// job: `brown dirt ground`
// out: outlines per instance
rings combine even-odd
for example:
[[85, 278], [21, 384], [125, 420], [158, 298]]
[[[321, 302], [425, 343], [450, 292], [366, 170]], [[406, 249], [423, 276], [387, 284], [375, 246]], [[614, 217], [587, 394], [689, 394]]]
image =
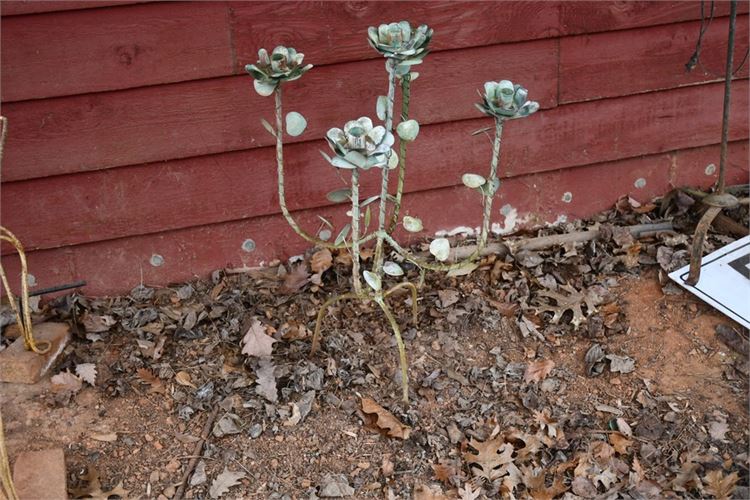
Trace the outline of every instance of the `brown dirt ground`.
[[[747, 440], [748, 406], [747, 384], [730, 384], [723, 373], [737, 355], [717, 339], [713, 327], [728, 320], [690, 295], [664, 296], [654, 271], [639, 277], [621, 277], [614, 290], [624, 308], [631, 331], [607, 339], [607, 352], [627, 354], [636, 360], [636, 371], [625, 375], [606, 373], [593, 379], [585, 376], [583, 358], [592, 341], [581, 337], [560, 337], [545, 345], [520, 339], [501, 328], [484, 328], [469, 320], [461, 349], [463, 365], [492, 366], [491, 348], [501, 346], [508, 362], [520, 362], [537, 356], [554, 360], [556, 368], [568, 372], [556, 394], [550, 395], [549, 402], [570, 406], [570, 401], [632, 408], [646, 378], [663, 396], [673, 396], [679, 403], [675, 411], [708, 415], [717, 410], [731, 416], [732, 425], [728, 437]], [[34, 386], [1, 385], [7, 445], [11, 459], [22, 451], [61, 446], [65, 451], [70, 488], [77, 487], [87, 467], [96, 467], [106, 487], [121, 481], [133, 497], [171, 497], [191, 456], [194, 445], [190, 437], [199, 435], [206, 415], [185, 422], [176, 417], [172, 399], [162, 394], [150, 394], [141, 386], [123, 397], [111, 398], [96, 387], [84, 387], [66, 407], [55, 407], [44, 397], [50, 389], [49, 379]], [[390, 488], [400, 492], [401, 486], [434, 481], [433, 471], [415, 465], [417, 459], [437, 462], [438, 456], [425, 456], [429, 449], [418, 438], [403, 442], [387, 439], [366, 429], [354, 410], [359, 391], [381, 400], [398, 399], [399, 385], [390, 383], [390, 394], [367, 394], [367, 386], [340, 388], [335, 392], [341, 403], [316, 401], [310, 416], [298, 426], [269, 425], [260, 437], [251, 440], [245, 433], [209, 440], [203, 454], [207, 463], [208, 484], [188, 490], [187, 498], [205, 497], [210, 479], [224, 467], [247, 471], [247, 477], [227, 497], [270, 498], [273, 491], [285, 491], [295, 498], [302, 497], [328, 473], [341, 473], [359, 481], [356, 496], [385, 496]], [[427, 436], [441, 432], [462, 393], [421, 388], [413, 410], [423, 417], [414, 429]], [[436, 331], [423, 325], [415, 339], [408, 343], [412, 372], [429, 370], [443, 363]], [[121, 339], [113, 339], [99, 361], [108, 364], [119, 356]], [[394, 355], [390, 347], [383, 344], [361, 346], [376, 358]], [[603, 427], [612, 415], [592, 410], [593, 417]], [[394, 472], [386, 478], [382, 472], [384, 461], [393, 463]], [[117, 440], [109, 442], [96, 439], [115, 431]], [[171, 359], [173, 369], [196, 369]], [[342, 328], [336, 328], [327, 335], [342, 335]], [[378, 376], [388, 378], [387, 368]], [[315, 363], [326, 365], [319, 357]]]

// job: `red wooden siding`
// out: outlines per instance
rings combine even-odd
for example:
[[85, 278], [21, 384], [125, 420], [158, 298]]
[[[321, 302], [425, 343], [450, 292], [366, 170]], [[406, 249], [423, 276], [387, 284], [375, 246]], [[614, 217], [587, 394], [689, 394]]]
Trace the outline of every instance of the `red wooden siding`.
[[[306, 246], [278, 215], [273, 142], [258, 120], [273, 117], [273, 99], [258, 97], [242, 67], [255, 59], [259, 46], [294, 45], [317, 67], [302, 79], [285, 87], [285, 108], [305, 114], [310, 127], [288, 147], [287, 188], [289, 205], [311, 230], [319, 226], [318, 213], [342, 225], [345, 207], [329, 205], [324, 193], [342, 185], [337, 173], [318, 156], [325, 130], [362, 114], [373, 115], [375, 97], [386, 92], [382, 60], [366, 43], [366, 27], [377, 22], [405, 18], [430, 24], [435, 30], [433, 52], [418, 69], [421, 76], [413, 85], [412, 114], [424, 127], [411, 150], [406, 212], [424, 216], [428, 232], [478, 223], [481, 209], [474, 193], [458, 185], [463, 171], [486, 172], [491, 147], [485, 136], [469, 134], [489, 123], [472, 107], [484, 80], [506, 78], [523, 83], [544, 108], [534, 117], [507, 125], [500, 171], [505, 178], [494, 219], [503, 226], [502, 206], [510, 204], [527, 224], [589, 215], [608, 206], [622, 193], [644, 200], [680, 184], [709, 185], [716, 177], [704, 174], [707, 163], [717, 163], [728, 3], [717, 2], [716, 17], [703, 40], [702, 65], [689, 74], [683, 68], [693, 51], [700, 23], [700, 2], [146, 2], [4, 2], [2, 6], [2, 113], [11, 119], [0, 188], [0, 222], [18, 234], [28, 248], [31, 268], [41, 287], [80, 278], [89, 280], [89, 294], [127, 290], [142, 280], [153, 285], [189, 278], [226, 265], [251, 265], [301, 252]], [[733, 87], [730, 179], [747, 182], [748, 132], [748, 73], [745, 67]], [[748, 15], [738, 17], [737, 63], [747, 49]], [[364, 182], [367, 195], [378, 190], [377, 172], [369, 172]], [[258, 250], [246, 254], [240, 246], [247, 237], [255, 240]], [[151, 254], [163, 255], [164, 266], [150, 266]], [[15, 270], [16, 258], [5, 255], [2, 262]], [[566, 191], [574, 195], [570, 204], [561, 200]], [[633, 187], [640, 177], [647, 182], [644, 188]], [[456, 208], [445, 211], [446, 200]]]
[[[114, 8], [81, 10], [51, 13], [46, 15], [5, 17], [2, 22], [2, 45], [11, 47], [2, 53], [2, 100], [6, 102], [127, 88], [227, 75], [232, 72], [233, 64], [228, 27], [229, 20], [226, 12], [209, 4], [183, 2], [171, 4], [137, 5]], [[13, 44], [18, 40], [23, 40], [22, 44]]]

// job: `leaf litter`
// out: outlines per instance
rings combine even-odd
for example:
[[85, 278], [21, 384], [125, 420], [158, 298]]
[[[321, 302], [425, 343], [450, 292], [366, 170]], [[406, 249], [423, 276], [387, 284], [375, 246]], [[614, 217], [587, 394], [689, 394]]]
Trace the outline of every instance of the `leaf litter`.
[[[127, 297], [96, 299], [73, 295], [57, 298], [42, 306], [39, 317], [73, 322], [76, 339], [52, 379], [53, 391], [44, 399], [52, 410], [89, 412], [86, 391], [95, 393], [106, 423], [85, 433], [116, 440], [89, 440], [66, 451], [76, 468], [96, 464], [114, 484], [120, 482], [135, 496], [173, 495], [212, 408], [221, 408], [188, 479], [187, 492], [194, 497], [256, 496], [271, 498], [349, 494], [356, 497], [471, 498], [652, 497], [684, 496], [726, 498], [747, 496], [747, 414], [741, 402], [747, 393], [743, 359], [709, 328], [709, 338], [693, 328], [681, 333], [688, 343], [664, 353], [650, 346], [664, 338], [672, 320], [676, 329], [691, 324], [698, 310], [703, 319], [712, 315], [706, 307], [672, 291], [662, 272], [681, 261], [691, 242], [674, 231], [635, 240], [619, 226], [660, 221], [657, 210], [625, 198], [613, 210], [586, 221], [537, 230], [539, 237], [597, 227], [602, 236], [598, 240], [522, 254], [486, 256], [468, 276], [454, 277], [430, 273], [419, 303], [420, 327], [409, 326], [409, 303], [394, 296], [392, 303], [407, 344], [413, 393], [410, 407], [398, 405], [400, 384], [392, 335], [371, 304], [338, 303], [324, 321], [322, 353], [308, 358], [310, 333], [319, 305], [333, 294], [346, 291], [351, 260], [345, 253], [310, 250], [301, 261], [240, 272], [217, 271], [209, 279], [165, 288], [136, 287]], [[690, 391], [663, 387], [669, 373], [690, 357], [718, 366], [703, 389], [691, 378]], [[638, 303], [648, 282], [664, 293], [646, 305], [656, 308], [643, 320], [627, 301]], [[706, 249], [717, 247], [724, 236], [711, 233]], [[419, 271], [402, 263], [406, 275], [413, 279]]]

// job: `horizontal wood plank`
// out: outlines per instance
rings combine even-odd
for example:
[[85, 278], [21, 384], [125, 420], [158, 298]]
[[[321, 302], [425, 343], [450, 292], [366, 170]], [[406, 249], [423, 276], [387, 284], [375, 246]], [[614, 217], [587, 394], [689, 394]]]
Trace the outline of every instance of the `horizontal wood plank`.
[[[10, 127], [3, 168], [3, 180], [10, 181], [223, 152], [269, 145], [275, 141], [260, 124], [261, 117], [273, 121], [273, 98], [259, 97], [253, 89], [251, 76], [245, 75], [121, 91], [6, 104], [3, 111], [9, 119]], [[556, 105], [557, 46], [553, 39], [432, 54], [420, 68], [421, 76], [413, 83], [412, 115], [423, 124], [465, 119], [480, 116], [473, 103], [479, 99], [476, 92], [486, 80], [508, 78], [522, 82], [530, 90], [530, 96], [546, 108]], [[285, 86], [285, 108], [303, 113], [308, 119], [309, 129], [294, 141], [301, 141], [323, 136], [327, 129], [363, 115], [374, 116], [376, 96], [386, 92], [387, 83], [382, 61], [373, 60], [324, 67], [312, 70], [301, 79]]]
[[[726, 57], [728, 18], [722, 18], [713, 21], [703, 39], [699, 65], [691, 72], [687, 72], [685, 66], [695, 50], [696, 38], [700, 28], [700, 21], [631, 30], [561, 38], [560, 43], [560, 102], [564, 103], [645, 92], [658, 89], [671, 88], [708, 81], [723, 80]], [[748, 47], [748, 15], [738, 16], [734, 67], [738, 67]], [[745, 64], [738, 76], [747, 78], [749, 65]]]
[[[630, 1], [607, 0], [603, 1], [563, 1], [560, 5], [560, 34], [569, 35], [629, 29], [701, 19], [701, 1], [697, 0], [681, 1]], [[730, 1], [716, 1], [715, 5], [714, 18], [729, 15]], [[738, 2], [738, 13], [748, 13], [749, 2]], [[708, 19], [711, 2], [705, 2], [705, 18]]]
[[120, 89], [227, 75], [232, 72], [233, 61], [228, 30], [229, 23], [227, 6], [217, 2], [177, 2], [102, 9], [93, 9], [32, 16], [3, 18], [1, 79], [2, 85], [2, 100], [6, 102]]
[[[297, 237], [280, 216], [269, 216], [161, 233], [29, 253], [30, 269], [41, 287], [82, 279], [89, 283], [84, 292], [91, 295], [126, 292], [141, 282], [158, 285], [190, 279], [195, 276], [204, 277], [213, 270], [227, 266], [255, 265], [261, 262], [301, 253], [308, 245]], [[502, 213], [515, 208], [519, 218], [527, 224], [558, 221], [562, 215], [570, 218], [588, 215], [611, 206], [620, 195], [628, 193], [642, 202], [666, 191], [671, 183], [709, 186], [715, 179], [704, 174], [704, 164], [716, 160], [716, 147], [712, 146], [561, 171], [548, 172], [510, 179], [502, 187], [495, 205], [493, 220], [503, 229], [509, 222]], [[423, 217], [429, 233], [479, 223], [481, 208], [476, 194], [461, 186], [410, 194], [406, 200], [406, 212]], [[345, 222], [341, 209], [319, 209], [296, 213], [302, 224], [310, 229], [320, 226], [317, 214], [326, 216], [339, 226]], [[730, 168], [728, 180], [732, 183], [747, 182], [747, 168]], [[3, 257], [2, 263], [17, 283], [18, 265], [16, 257]], [[732, 147], [732, 157], [747, 158], [747, 144]], [[256, 241], [257, 249], [250, 254], [240, 248], [247, 237]], [[154, 253], [164, 257], [164, 266], [154, 267], [148, 262]], [[646, 179], [645, 187], [640, 189], [633, 187], [634, 178]], [[565, 191], [573, 193], [570, 203], [562, 201]], [[400, 236], [403, 242], [414, 241], [414, 237]], [[451, 210], [446, 210], [446, 199], [450, 204]]]
[[[183, 160], [4, 184], [1, 209], [8, 227], [28, 227], [25, 239], [28, 248], [45, 248], [154, 232], [278, 213], [274, 148], [260, 148], [251, 150]], [[500, 171], [505, 178], [717, 143], [720, 138], [722, 84], [713, 84], [625, 98], [581, 103], [542, 112], [527, 119], [512, 122], [506, 125]], [[457, 185], [463, 172], [485, 173], [490, 155], [490, 144], [484, 135], [470, 136], [471, 132], [489, 124], [483, 119], [425, 126], [409, 152], [409, 172], [406, 188], [410, 193]], [[290, 209], [316, 208], [326, 204], [325, 193], [344, 185], [336, 172], [319, 157], [318, 150], [328, 148], [322, 141], [290, 145], [286, 151], [286, 183]], [[747, 80], [737, 82], [731, 139], [744, 141], [748, 137]], [[377, 171], [364, 175], [363, 197], [378, 192]]]
[[[558, 16], [558, 2], [511, 1], [505, 2], [450, 1], [408, 2], [380, 1], [376, 2], [230, 2], [233, 22], [233, 37], [237, 52], [238, 72], [247, 64], [257, 61], [257, 50], [262, 47], [269, 50], [278, 45], [293, 46], [305, 54], [308, 61], [314, 64], [323, 64], [377, 58], [383, 58], [367, 43], [367, 29], [380, 23], [407, 20], [416, 25], [427, 24], [436, 32], [429, 46], [434, 50], [455, 49], [552, 37], [557, 34]], [[444, 74], [446, 81], [452, 77], [460, 79], [469, 75], [446, 72]]]
[[120, 6], [138, 3], [145, 3], [152, 0], [3, 0], [0, 4], [0, 13], [3, 17], [8, 16], [43, 13], [48, 12], [76, 10], [98, 8], [112, 6]]

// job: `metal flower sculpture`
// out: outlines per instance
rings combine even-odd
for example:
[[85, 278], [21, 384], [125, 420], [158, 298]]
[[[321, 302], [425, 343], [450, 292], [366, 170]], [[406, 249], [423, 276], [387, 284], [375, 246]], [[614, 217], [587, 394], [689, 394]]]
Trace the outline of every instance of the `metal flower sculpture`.
[[261, 96], [270, 96], [278, 86], [281, 81], [292, 81], [297, 79], [314, 66], [312, 64], [302, 65], [304, 53], [298, 53], [295, 49], [282, 46], [276, 46], [269, 57], [267, 50], [261, 48], [258, 52], [258, 61], [254, 64], [248, 64], [245, 68], [247, 72], [253, 76], [255, 89]]
[[336, 155], [332, 159], [323, 153], [324, 157], [334, 166], [338, 168], [350, 169], [359, 168], [367, 170], [373, 167], [381, 167], [395, 168], [399, 162], [396, 153], [391, 149], [395, 141], [393, 134], [386, 131], [383, 126], [373, 126], [372, 120], [368, 117], [361, 118], [347, 122], [343, 129], [331, 128], [326, 135], [326, 139]]
[[[372, 301], [380, 307], [392, 328], [399, 354], [403, 400], [408, 401], [408, 367], [405, 347], [398, 322], [386, 300], [397, 290], [408, 289], [411, 293], [412, 321], [417, 326], [417, 285], [408, 281], [399, 281], [386, 289], [385, 280], [399, 279], [406, 274], [399, 263], [384, 258], [389, 253], [399, 262], [407, 261], [422, 270], [447, 271], [462, 274], [472, 271], [487, 242], [492, 211], [492, 201], [500, 185], [498, 174], [502, 128], [507, 120], [528, 116], [538, 110], [538, 103], [527, 100], [527, 90], [506, 80], [486, 83], [482, 103], [476, 104], [482, 112], [494, 118], [495, 130], [489, 174], [485, 176], [471, 173], [462, 174], [462, 182], [482, 195], [483, 224], [474, 249], [465, 260], [458, 261], [447, 238], [435, 238], [428, 247], [433, 257], [425, 258], [414, 254], [400, 245], [392, 235], [398, 225], [411, 232], [421, 232], [424, 228], [421, 220], [413, 215], [399, 216], [404, 188], [407, 146], [418, 137], [420, 127], [417, 121], [409, 118], [410, 86], [418, 74], [410, 70], [427, 55], [433, 31], [424, 24], [415, 29], [406, 21], [368, 28], [369, 44], [385, 57], [388, 80], [387, 94], [377, 97], [375, 110], [383, 125], [374, 125], [370, 118], [364, 117], [347, 122], [343, 128], [330, 128], [325, 137], [334, 154], [330, 156], [321, 150], [323, 157], [335, 167], [349, 171], [352, 179], [347, 187], [328, 193], [328, 199], [333, 203], [350, 202], [351, 222], [342, 228], [333, 242], [319, 238], [301, 229], [287, 208], [284, 184], [283, 133], [296, 137], [305, 131], [307, 122], [301, 114], [293, 111], [283, 116], [280, 83], [298, 78], [312, 66], [302, 66], [303, 55], [291, 48], [277, 47], [269, 57], [265, 50], [260, 49], [258, 63], [245, 67], [255, 80], [255, 89], [262, 95], [275, 95], [275, 126], [262, 119], [263, 126], [276, 139], [276, 150], [279, 202], [283, 215], [294, 230], [306, 240], [321, 247], [349, 251], [352, 259], [352, 291], [326, 300], [318, 312], [312, 342], [312, 353], [319, 347], [322, 322], [329, 307], [338, 301], [353, 299]], [[374, 167], [381, 169], [381, 189], [379, 195], [360, 201], [360, 172]], [[360, 247], [375, 241], [372, 269], [361, 271]], [[401, 92], [400, 121], [394, 124], [394, 104], [398, 81]], [[369, 203], [378, 200], [377, 228], [368, 232], [373, 212]], [[398, 181], [394, 194], [389, 179], [389, 172], [397, 167]], [[393, 149], [398, 135], [398, 155]], [[386, 244], [392, 251], [386, 253]]]
[[484, 86], [485, 91], [483, 96], [483, 102], [476, 104], [477, 108], [484, 113], [490, 116], [505, 119], [514, 119], [528, 116], [536, 112], [540, 108], [537, 102], [527, 100], [528, 92], [525, 88], [508, 80], [502, 80], [498, 82], [486, 82]]
[[408, 21], [401, 21], [397, 23], [381, 24], [376, 28], [371, 26], [368, 30], [368, 37], [370, 45], [386, 57], [401, 61], [410, 61], [410, 64], [418, 64], [428, 53], [427, 47], [434, 31], [425, 25], [421, 25], [414, 30]]

